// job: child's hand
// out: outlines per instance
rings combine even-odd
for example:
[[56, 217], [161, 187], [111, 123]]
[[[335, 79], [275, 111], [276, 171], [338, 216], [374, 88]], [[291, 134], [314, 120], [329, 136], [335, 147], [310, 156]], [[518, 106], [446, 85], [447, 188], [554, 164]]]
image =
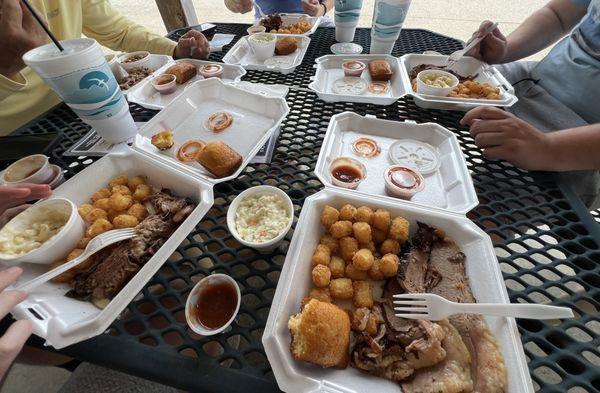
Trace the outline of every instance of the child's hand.
[[473, 109], [466, 114], [461, 121], [461, 124], [470, 126], [470, 132], [474, 139], [477, 146], [481, 148], [485, 157], [491, 160], [506, 160], [518, 167], [528, 170], [549, 170], [552, 158], [550, 137], [526, 122], [507, 112], [497, 108], [481, 106]]

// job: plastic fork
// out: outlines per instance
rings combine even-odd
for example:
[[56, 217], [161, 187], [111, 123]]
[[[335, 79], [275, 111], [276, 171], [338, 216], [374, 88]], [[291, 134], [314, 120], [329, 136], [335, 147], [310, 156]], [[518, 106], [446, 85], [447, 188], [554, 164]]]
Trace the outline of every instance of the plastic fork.
[[397, 317], [409, 319], [421, 319], [437, 321], [455, 314], [475, 314], [495, 316], [500, 316], [529, 319], [543, 319], [574, 318], [573, 312], [570, 308], [535, 304], [505, 304], [483, 303], [460, 303], [452, 302], [440, 296], [434, 294], [420, 293], [411, 293], [394, 295], [393, 297], [401, 300], [394, 300], [394, 305], [399, 307], [394, 307]]
[[51, 270], [46, 273], [41, 275], [14, 288], [16, 290], [29, 292], [40, 285], [54, 278], [78, 265], [97, 252], [104, 248], [117, 242], [129, 239], [136, 235], [136, 231], [133, 229], [118, 229], [109, 231], [97, 236], [88, 243], [83, 253], [78, 257]]
[[480, 42], [498, 26], [498, 23], [494, 23], [487, 28], [481, 36], [471, 38], [463, 49], [453, 52], [448, 58], [446, 64], [444, 68], [449, 69], [453, 67], [466, 53]]

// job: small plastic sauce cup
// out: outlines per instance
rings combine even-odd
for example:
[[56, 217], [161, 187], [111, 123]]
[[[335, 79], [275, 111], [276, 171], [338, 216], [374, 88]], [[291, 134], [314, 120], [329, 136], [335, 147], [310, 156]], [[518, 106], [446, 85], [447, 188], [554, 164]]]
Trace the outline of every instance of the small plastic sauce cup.
[[338, 157], [331, 162], [330, 169], [330, 176], [333, 185], [344, 188], [351, 189], [356, 189], [362, 180], [366, 179], [367, 172], [366, 167], [359, 161], [349, 157]]
[[173, 93], [177, 89], [176, 80], [176, 76], [172, 74], [165, 74], [154, 77], [151, 81], [151, 83], [155, 90], [156, 90], [161, 94], [169, 94]]
[[343, 62], [342, 67], [344, 71], [344, 75], [347, 77], [360, 77], [365, 69], [366, 69], [366, 67], [365, 63], [359, 61], [353, 60]]
[[392, 165], [384, 173], [385, 186], [386, 191], [389, 195], [403, 199], [409, 200], [417, 193], [423, 190], [424, 186], [424, 178], [419, 172], [411, 168], [399, 165]]

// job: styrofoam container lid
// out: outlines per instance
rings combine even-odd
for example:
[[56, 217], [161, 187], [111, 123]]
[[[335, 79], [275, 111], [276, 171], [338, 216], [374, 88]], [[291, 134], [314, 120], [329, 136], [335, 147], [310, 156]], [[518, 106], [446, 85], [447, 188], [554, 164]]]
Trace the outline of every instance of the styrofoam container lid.
[[427, 143], [415, 140], [405, 139], [396, 141], [390, 146], [389, 155], [390, 158], [395, 164], [407, 166], [417, 170], [422, 174], [428, 174], [436, 171], [440, 165], [440, 158], [434, 147]]
[[363, 49], [361, 45], [354, 43], [335, 43], [329, 48], [333, 54], [340, 55], [358, 54], [362, 53]]

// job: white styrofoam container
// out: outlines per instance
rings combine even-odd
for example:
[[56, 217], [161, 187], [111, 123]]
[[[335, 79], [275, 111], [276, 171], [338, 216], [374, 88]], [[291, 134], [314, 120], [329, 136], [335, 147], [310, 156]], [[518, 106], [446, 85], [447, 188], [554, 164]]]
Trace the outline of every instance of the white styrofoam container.
[[[157, 252], [114, 298], [110, 302], [107, 307], [101, 310], [88, 301], [81, 301], [63, 296], [71, 287], [67, 284], [45, 283], [32, 292], [26, 300], [16, 306], [12, 312], [16, 319], [28, 319], [32, 321], [34, 334], [46, 339], [46, 344], [59, 349], [95, 336], [105, 331], [109, 326], [141, 290], [146, 283], [158, 270], [213, 205], [212, 184], [176, 170], [132, 149], [125, 151], [107, 155], [85, 169], [54, 190], [53, 197], [64, 197], [78, 205], [88, 202], [93, 192], [107, 184], [113, 178], [122, 174], [129, 176], [142, 175], [147, 177], [151, 185], [171, 190], [175, 195], [190, 198], [197, 206], [187, 219], [182, 223]], [[23, 274], [17, 283], [25, 282], [46, 272], [47, 266], [28, 264], [22, 264]]]
[[[304, 36], [281, 34], [277, 36], [288, 36], [297, 38], [299, 43], [298, 48], [295, 52], [284, 56], [274, 56], [264, 61], [260, 61], [256, 59], [250, 46], [247, 41], [248, 36], [241, 37], [222, 59], [225, 64], [235, 64], [240, 65], [247, 70], [255, 70], [279, 72], [283, 74], [288, 74], [293, 72], [302, 62], [311, 40], [308, 36]], [[277, 60], [278, 64], [267, 64], [273, 59]]]
[[[270, 96], [246, 90], [223, 82], [217, 78], [208, 78], [194, 83], [170, 104], [141, 128], [135, 138], [134, 148], [144, 152], [157, 160], [193, 176], [197, 176], [212, 184], [236, 178], [243, 169], [256, 154], [279, 126], [290, 110], [284, 98]], [[243, 157], [242, 165], [232, 175], [222, 178], [216, 178], [198, 163], [184, 164], [176, 159], [175, 155], [181, 144], [192, 139], [199, 139], [206, 142], [217, 141], [224, 141]], [[230, 127], [219, 133], [212, 132], [205, 125], [206, 120], [213, 112], [226, 111], [233, 115], [234, 121]], [[173, 131], [175, 144], [171, 149], [161, 152], [151, 144], [150, 138], [155, 134], [166, 129]]]
[[[191, 59], [180, 59], [175, 61], [171, 60], [158, 69], [149, 77], [145, 79], [127, 91], [127, 99], [148, 109], [161, 110], [172, 102], [188, 87], [195, 82], [206, 79], [198, 73], [192, 78], [184, 84], [178, 85], [176, 90], [173, 94], [164, 95], [155, 90], [151, 83], [151, 79], [164, 73], [167, 68], [180, 62], [188, 62], [200, 67], [207, 64], [215, 64], [214, 62]], [[226, 83], [234, 83], [239, 81], [246, 73], [245, 69], [240, 66], [219, 63], [223, 68], [223, 74], [219, 79]]]
[[307, 32], [302, 34], [297, 34], [303, 36], [310, 36], [316, 31], [319, 26], [321, 22], [322, 16], [316, 17], [310, 16], [306, 14], [294, 13], [280, 13], [279, 15], [282, 20], [282, 27], [284, 28], [287, 26], [300, 22], [301, 20], [305, 20], [311, 25], [311, 29]]
[[[356, 55], [326, 55], [315, 60], [316, 71], [309, 86], [323, 100], [327, 102], [348, 102], [369, 103], [379, 105], [389, 105], [407, 95], [413, 96], [416, 104], [424, 108], [465, 111], [478, 106], [488, 106], [509, 107], [518, 101], [513, 88], [500, 72], [493, 67], [471, 57], [462, 57], [452, 69], [465, 76], [477, 74], [476, 81], [488, 83], [500, 89], [502, 100], [472, 99], [430, 96], [416, 93], [412, 89], [409, 73], [413, 67], [422, 64], [444, 65], [448, 56], [437, 54], [408, 54], [398, 58], [387, 55], [370, 55], [358, 54]], [[387, 94], [373, 94], [368, 92], [361, 95], [345, 95], [333, 93], [332, 85], [335, 80], [344, 76], [341, 66], [344, 61], [355, 60], [366, 62], [381, 59], [388, 61], [393, 71], [393, 76], [390, 82], [390, 88]], [[362, 76], [367, 82], [371, 82], [367, 67]]]
[[[173, 63], [173, 59], [171, 56], [165, 55], [150, 54], [149, 56], [148, 68], [153, 70], [152, 74], [145, 78], [139, 82], [133, 87], [127, 90], [123, 90], [123, 94], [127, 95], [132, 89], [137, 87], [143, 82], [149, 81], [153, 76], [158, 75], [157, 71], [165, 65], [169, 63]], [[117, 70], [119, 66], [117, 59], [118, 56], [115, 56], [109, 63], [111, 70], [116, 77], [120, 74]]]
[[[456, 242], [466, 256], [466, 269], [474, 295], [479, 302], [510, 303], [491, 241], [487, 235], [466, 217], [412, 204], [345, 191], [327, 188], [306, 199], [297, 224], [278, 283], [263, 336], [263, 345], [280, 389], [286, 392], [320, 392], [361, 393], [366, 392], [397, 393], [401, 390], [397, 383], [363, 373], [351, 367], [344, 369], [327, 369], [294, 360], [290, 353], [290, 335], [287, 325], [290, 316], [300, 311], [301, 301], [312, 286], [310, 260], [320, 237], [324, 232], [320, 220], [320, 214], [325, 204], [337, 207], [347, 203], [387, 209], [394, 216], [401, 215], [411, 223], [411, 236], [416, 230], [416, 221], [422, 222], [443, 230]], [[533, 389], [519, 334], [514, 319], [499, 317], [484, 317], [500, 347], [508, 373], [508, 393], [533, 393]]]
[[[330, 165], [335, 158], [342, 156], [352, 157], [364, 164], [367, 170], [367, 176], [353, 192], [378, 196], [395, 201], [400, 199], [388, 195], [385, 190], [384, 172], [389, 166], [394, 164], [389, 157], [389, 148], [396, 140], [411, 139], [427, 143], [434, 147], [439, 156], [441, 164], [439, 169], [429, 174], [424, 174], [425, 188], [414, 196], [409, 203], [439, 208], [464, 215], [478, 204], [477, 196], [456, 136], [450, 131], [435, 123], [414, 124], [407, 122], [403, 123], [387, 120], [377, 119], [372, 116], [361, 116], [351, 112], [344, 112], [331, 118], [315, 168], [315, 174], [327, 187], [340, 188], [331, 184]], [[381, 149], [381, 154], [372, 158], [366, 158], [355, 155], [352, 150], [352, 142], [361, 137], [367, 137], [376, 141]]]

